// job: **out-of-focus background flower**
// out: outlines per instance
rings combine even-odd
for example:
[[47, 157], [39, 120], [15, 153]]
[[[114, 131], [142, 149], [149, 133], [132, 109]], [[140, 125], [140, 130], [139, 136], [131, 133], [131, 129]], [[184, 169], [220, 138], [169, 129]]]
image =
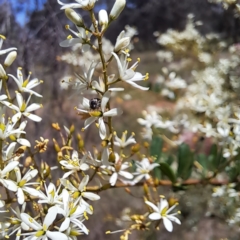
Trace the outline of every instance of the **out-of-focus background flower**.
[[[131, 38], [132, 58], [134, 63], [139, 56], [141, 72], [150, 74], [147, 84], [151, 91], [142, 91], [123, 85], [129, 91], [117, 95], [115, 105], [120, 105], [124, 112], [115, 124], [119, 132], [129, 128], [136, 133], [136, 139], [143, 138], [152, 139], [152, 128], [147, 126], [151, 119], [147, 114], [159, 114], [153, 128], [159, 129], [177, 145], [184, 142], [198, 155], [195, 167], [199, 170], [199, 174], [204, 174], [201, 168], [204, 164], [204, 156], [209, 154], [215, 146], [221, 147], [225, 160], [239, 155], [239, 129], [240, 113], [239, 109], [240, 97], [240, 6], [236, 0], [127, 0], [127, 6], [116, 22], [111, 25], [103, 43], [105, 51], [110, 54], [119, 33], [124, 29]], [[38, 135], [47, 138], [59, 137], [50, 125], [55, 122], [69, 127], [74, 123], [81, 133], [83, 123], [73, 108], [79, 104], [79, 96], [75, 95], [70, 98], [72, 93], [68, 88], [68, 81], [83, 73], [82, 69], [88, 67], [92, 59], [98, 59], [90, 50], [84, 57], [76, 44], [73, 49], [62, 48], [58, 45], [70, 33], [65, 29], [65, 24], [70, 24], [56, 0], [0, 0], [0, 34], [7, 36], [6, 45], [18, 47], [18, 57], [11, 68], [21, 67], [25, 78], [32, 71], [32, 76], [45, 81], [40, 85], [44, 108], [39, 114], [43, 119], [42, 124], [31, 123], [29, 126], [34, 140]], [[131, 235], [132, 239], [171, 239], [202, 240], [239, 239], [239, 210], [237, 202], [239, 185], [216, 188], [212, 195], [212, 187], [207, 185], [189, 187], [172, 195], [180, 200], [181, 218], [182, 226], [175, 225], [171, 235], [161, 228], [160, 232], [145, 232], [141, 235]], [[123, 220], [130, 207], [139, 210], [143, 207], [138, 199], [133, 197], [133, 202], [129, 202], [122, 193], [123, 189], [106, 191], [100, 203], [95, 204], [95, 216], [89, 220], [89, 229], [93, 229], [87, 239], [119, 239], [117, 235], [105, 235], [104, 231], [124, 228]], [[95, 132], [89, 127], [83, 135], [87, 149], [100, 143], [94, 138]], [[109, 0], [98, 0], [96, 10], [105, 9], [110, 10], [114, 2]], [[230, 179], [239, 179], [239, 166], [232, 166], [228, 168]], [[55, 154], [53, 150], [45, 155], [51, 165], [54, 165]], [[143, 108], [148, 119], [146, 124], [142, 119], [137, 122], [136, 118], [144, 118]], [[169, 197], [167, 187], [161, 189], [162, 193]], [[137, 196], [138, 190], [134, 188], [132, 193]], [[226, 179], [224, 175], [220, 175], [219, 179]], [[169, 151], [166, 146], [162, 151]], [[85, 13], [81, 12], [85, 20]]]

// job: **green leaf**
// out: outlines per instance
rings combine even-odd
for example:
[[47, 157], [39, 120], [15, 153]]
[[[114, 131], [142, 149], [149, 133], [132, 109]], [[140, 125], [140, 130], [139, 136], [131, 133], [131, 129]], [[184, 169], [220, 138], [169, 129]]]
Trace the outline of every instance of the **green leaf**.
[[177, 176], [182, 178], [184, 180], [188, 179], [190, 177], [192, 170], [194, 160], [194, 156], [189, 147], [187, 144], [184, 143], [180, 145], [178, 151], [178, 163]]
[[[163, 142], [162, 138], [161, 138], [158, 136], [154, 136], [151, 143], [150, 148], [150, 152], [151, 156], [155, 158], [156, 159], [155, 162], [158, 163], [160, 162], [160, 158], [162, 153]], [[159, 168], [154, 168], [153, 173], [154, 171], [154, 177], [158, 179], [161, 179], [161, 172]]]
[[174, 173], [174, 172], [170, 166], [165, 162], [160, 162], [160, 164], [159, 168], [163, 174], [169, 178], [173, 184], [176, 182], [176, 178], [177, 179], [175, 174]]
[[197, 160], [202, 167], [203, 169], [202, 174], [204, 178], [206, 175], [206, 171], [207, 173], [209, 163], [208, 162], [209, 158], [204, 154], [200, 153], [202, 154], [198, 154], [197, 156]]
[[150, 148], [150, 152], [151, 156], [155, 157], [156, 158], [156, 162], [159, 162], [160, 157], [162, 152], [163, 142], [162, 138], [161, 138], [158, 136], [154, 136], [151, 143]]

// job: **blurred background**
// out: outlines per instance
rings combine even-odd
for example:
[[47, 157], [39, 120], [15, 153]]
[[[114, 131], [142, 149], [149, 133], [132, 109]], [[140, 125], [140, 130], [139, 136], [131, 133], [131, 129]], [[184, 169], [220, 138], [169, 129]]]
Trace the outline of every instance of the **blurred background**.
[[[118, 35], [127, 25], [133, 27], [132, 39], [133, 47], [131, 56], [135, 60], [140, 57], [141, 61], [138, 71], [151, 74], [147, 86], [151, 87], [149, 92], [144, 92], [128, 87], [127, 93], [116, 98], [116, 104], [120, 104], [124, 111], [124, 117], [119, 118], [115, 128], [120, 131], [128, 129], [137, 133], [135, 139], [140, 139], [141, 126], [136, 123], [136, 119], [142, 116], [142, 109], [161, 109], [167, 117], [171, 117], [177, 101], [185, 94], [183, 88], [175, 89], [165, 83], [177, 78], [177, 75], [187, 85], [192, 83], [196, 77], [193, 72], [202, 72], [210, 66], [214, 68], [221, 58], [232, 60], [233, 54], [239, 56], [240, 27], [239, 10], [237, 1], [205, 0], [127, 0], [127, 6], [121, 15], [110, 27], [106, 34], [107, 38], [113, 46]], [[70, 22], [65, 16], [56, 0], [0, 0], [0, 33], [8, 38], [4, 43], [4, 47], [18, 47], [18, 58], [13, 64], [11, 73], [15, 76], [17, 67], [21, 66], [26, 77], [32, 71], [32, 77], [36, 77], [45, 81], [38, 88], [44, 97], [41, 101], [44, 107], [38, 114], [44, 119], [41, 124], [31, 123], [29, 127], [32, 135], [27, 138], [34, 140], [39, 137], [50, 138], [49, 147], [53, 147], [52, 138], [59, 138], [58, 133], [52, 129], [51, 124], [56, 122], [69, 128], [73, 123], [80, 134], [83, 123], [73, 108], [78, 105], [78, 96], [68, 98], [72, 93], [61, 86], [61, 80], [75, 73], [82, 74], [81, 68], [84, 67], [84, 59], [80, 53], [75, 56], [69, 56], [70, 49], [62, 48], [58, 45], [69, 34], [65, 28]], [[230, 226], [225, 220], [228, 216], [227, 208], [219, 209], [219, 203], [212, 203], [212, 186], [193, 186], [183, 192], [179, 191], [175, 193], [163, 186], [158, 192], [179, 199], [182, 225], [174, 227], [173, 233], [169, 233], [162, 227], [160, 231], [146, 232], [139, 234], [133, 234], [131, 239], [144, 239], [149, 240], [158, 239], [165, 240], [190, 239], [203, 240], [221, 240], [225, 239], [238, 240], [240, 232], [237, 225]], [[124, 198], [123, 189], [107, 190], [100, 202], [94, 205], [95, 211], [93, 216], [86, 225], [92, 230], [86, 239], [119, 239], [118, 235], [104, 235], [107, 230], [121, 229], [120, 213], [128, 207], [140, 212], [142, 208], [142, 200], [137, 198]], [[225, 79], [229, 79], [229, 91], [233, 92], [232, 99], [238, 106], [239, 100], [239, 61], [225, 73]], [[94, 137], [95, 131], [89, 128], [83, 135], [87, 149], [100, 142]], [[98, 0], [96, 4], [96, 11], [104, 8], [109, 12], [115, 0]], [[55, 151], [48, 151], [44, 158], [53, 166], [56, 156]], [[88, 17], [85, 12], [81, 12], [85, 22], [89, 21]], [[138, 195], [140, 189], [132, 189], [134, 195]], [[184, 134], [186, 142], [192, 141]], [[234, 50], [229, 51], [229, 46], [235, 46]], [[207, 145], [201, 151], [208, 152]], [[236, 84], [231, 83], [233, 76]], [[68, 62], [67, 58], [76, 59]], [[175, 42], [170, 40], [175, 38]]]

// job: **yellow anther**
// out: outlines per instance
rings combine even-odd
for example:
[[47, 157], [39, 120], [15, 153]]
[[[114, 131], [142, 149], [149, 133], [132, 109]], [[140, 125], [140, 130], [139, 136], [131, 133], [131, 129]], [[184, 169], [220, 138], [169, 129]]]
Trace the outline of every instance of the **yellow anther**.
[[87, 215], [87, 212], [85, 210], [84, 215], [85, 219], [88, 220], [89, 219]]
[[6, 40], [6, 37], [5, 36], [0, 34], [0, 38], [3, 38], [1, 39]]
[[68, 29], [71, 27], [69, 25], [65, 25], [65, 29], [69, 30]]
[[72, 39], [72, 36], [70, 35], [69, 34], [67, 38], [68, 40]]
[[131, 58], [127, 58], [127, 61], [130, 62], [133, 60]]

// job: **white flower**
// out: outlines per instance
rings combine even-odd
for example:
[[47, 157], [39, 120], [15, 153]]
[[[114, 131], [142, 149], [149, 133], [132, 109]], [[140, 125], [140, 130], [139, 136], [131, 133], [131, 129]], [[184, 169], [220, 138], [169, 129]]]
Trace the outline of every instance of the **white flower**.
[[145, 178], [147, 180], [151, 178], [150, 171], [152, 171], [154, 168], [159, 166], [159, 164], [157, 163], [150, 163], [148, 158], [143, 158], [141, 162], [135, 162], [135, 163], [137, 167], [136, 172], [132, 174], [138, 176], [133, 180], [133, 184], [135, 184], [141, 180], [143, 178]]
[[6, 125], [5, 122], [5, 116], [6, 115], [2, 114], [0, 120], [0, 139], [2, 140], [6, 140], [10, 135], [14, 135], [18, 136], [23, 133], [26, 133], [23, 129], [19, 127], [18, 129], [14, 129], [14, 127], [16, 123], [16, 122], [13, 123], [11, 119], [8, 119], [8, 121]]
[[[133, 175], [125, 170], [126, 169], [130, 167], [130, 166], [129, 162], [126, 162], [122, 163], [122, 159], [120, 157], [116, 152], [115, 155], [115, 164], [116, 165], [107, 167], [107, 168], [113, 172], [112, 176], [110, 177], [109, 181], [112, 187], [113, 186], [116, 184], [117, 180], [118, 179], [125, 183], [126, 179], [128, 179], [128, 180], [133, 178]], [[103, 169], [106, 166], [102, 166]]]
[[122, 137], [121, 138], [117, 138], [119, 137], [115, 134], [115, 139], [114, 143], [117, 147], [118, 146], [122, 148], [126, 148], [125, 147], [131, 144], [135, 144], [136, 142], [135, 138], [134, 140], [134, 135], [136, 134], [132, 133], [128, 139], [126, 139], [127, 133], [127, 131], [125, 131], [122, 133]]
[[67, 4], [63, 3], [59, 0], [58, 1], [58, 2], [61, 6], [62, 5], [61, 9], [72, 8], [81, 8], [85, 10], [90, 10], [94, 7], [95, 3], [98, 0], [74, 0], [78, 3], [73, 3]]
[[92, 201], [95, 201], [100, 199], [100, 196], [94, 193], [88, 192], [86, 191], [86, 187], [89, 181], [89, 177], [87, 174], [82, 180], [78, 187], [79, 188], [74, 187], [69, 180], [65, 179], [64, 178], [60, 179], [61, 184], [69, 190], [74, 193], [75, 196], [79, 196], [83, 197]]
[[61, 184], [73, 193], [73, 197], [76, 198], [80, 196], [80, 204], [85, 206], [88, 213], [91, 214], [93, 213], [92, 208], [83, 198], [93, 201], [99, 200], [100, 198], [100, 196], [94, 193], [86, 191], [86, 187], [88, 183], [89, 179], [89, 177], [87, 174], [82, 180], [78, 187], [79, 188], [74, 187], [70, 182], [69, 180], [65, 179], [64, 178], [60, 179]]
[[[24, 138], [22, 133], [18, 132], [17, 132], [13, 134], [11, 134], [11, 138], [13, 141], [15, 136], [15, 141], [19, 143], [19, 144], [24, 146], [31, 147], [31, 143], [26, 139]], [[25, 121], [22, 121], [19, 127], [19, 130], [22, 131], [24, 130], [27, 124], [27, 123], [26, 119]]]
[[56, 218], [58, 211], [57, 213], [57, 209], [53, 208], [50, 208], [46, 216], [45, 217], [42, 225], [34, 219], [29, 215], [25, 213], [21, 213], [20, 215], [23, 222], [28, 226], [34, 230], [36, 230], [33, 232], [23, 233], [22, 236], [29, 236], [29, 237], [25, 239], [46, 240], [49, 238], [53, 240], [68, 240], [68, 238], [65, 234], [58, 231], [51, 231], [48, 229], [52, 224]]
[[140, 81], [148, 79], [148, 74], [144, 75], [143, 75], [139, 72], [135, 72], [135, 68], [136, 69], [138, 65], [138, 61], [129, 68], [128, 69], [129, 59], [126, 53], [122, 54], [120, 59], [117, 54], [113, 52], [112, 53], [112, 54], [115, 58], [117, 62], [118, 69], [119, 75], [119, 79], [131, 85], [136, 88], [143, 90], [147, 90], [150, 88], [146, 87], [143, 87], [135, 83], [136, 81]]
[[16, 97], [18, 106], [12, 104], [12, 103], [5, 101], [2, 102], [3, 104], [16, 111], [17, 113], [12, 117], [12, 121], [15, 123], [23, 116], [24, 116], [34, 121], [38, 122], [42, 120], [42, 118], [36, 115], [31, 113], [31, 112], [36, 110], [42, 107], [42, 105], [40, 104], [34, 103], [29, 106], [28, 107], [29, 100], [30, 102], [31, 94], [26, 102], [24, 101], [22, 95], [18, 92], [16, 92]]
[[21, 217], [21, 213], [24, 213], [26, 208], [26, 204], [25, 202], [22, 206], [21, 211], [20, 210], [18, 206], [17, 206], [15, 210], [11, 208], [11, 209], [15, 216], [10, 218], [13, 225], [15, 225], [11, 228], [10, 229], [10, 233], [9, 231], [8, 237], [9, 237], [15, 233], [17, 231], [15, 240], [19, 240], [21, 236], [21, 232], [23, 228], [23, 230], [28, 230], [31, 228], [23, 222], [22, 221]]
[[107, 135], [106, 127], [104, 121], [104, 117], [111, 117], [116, 116], [121, 114], [122, 112], [120, 109], [116, 108], [109, 110], [106, 107], [109, 100], [110, 99], [111, 91], [107, 91], [103, 96], [101, 100], [101, 103], [100, 110], [96, 109], [97, 110], [91, 110], [90, 107], [90, 102], [88, 99], [84, 98], [82, 100], [82, 106], [86, 109], [79, 109], [77, 108], [78, 111], [89, 114], [91, 116], [90, 117], [86, 119], [84, 125], [84, 129], [88, 128], [92, 123], [98, 120], [99, 128], [99, 132], [101, 139], [105, 139]]
[[149, 215], [149, 218], [152, 220], [158, 220], [162, 219], [164, 225], [167, 230], [167, 231], [172, 232], [173, 228], [172, 222], [176, 222], [177, 224], [181, 224], [180, 220], [174, 216], [178, 214], [178, 213], [169, 214], [176, 206], [177, 205], [173, 205], [173, 206], [169, 208], [168, 200], [161, 198], [159, 203], [156, 205], [148, 201], [145, 202], [146, 204], [152, 208], [154, 212]]
[[213, 191], [212, 196], [215, 197], [222, 197], [226, 192], [226, 186], [224, 185], [222, 186], [213, 188]]
[[78, 152], [74, 150], [72, 154], [72, 158], [70, 159], [61, 160], [60, 163], [66, 169], [72, 170], [64, 174], [63, 178], [66, 178], [74, 172], [81, 171], [85, 171], [89, 169], [89, 165], [85, 163], [87, 155], [84, 155], [82, 159], [79, 159]]
[[8, 74], [9, 76], [13, 78], [13, 79], [16, 83], [18, 86], [19, 93], [20, 92], [27, 92], [31, 94], [33, 94], [39, 97], [42, 97], [42, 95], [41, 95], [36, 92], [32, 90], [31, 89], [37, 86], [43, 82], [44, 81], [40, 81], [36, 78], [35, 78], [30, 81], [31, 72], [28, 76], [26, 80], [23, 80], [23, 75], [21, 71], [21, 68], [18, 68], [17, 71], [17, 78], [14, 76], [10, 74]]
[[63, 188], [62, 195], [63, 207], [57, 206], [52, 207], [54, 210], [55, 208], [58, 213], [58, 214], [62, 214], [65, 218], [65, 219], [62, 223], [59, 229], [60, 232], [66, 231], [69, 227], [71, 223], [74, 224], [86, 234], [88, 234], [88, 230], [82, 222], [84, 221], [83, 214], [85, 212], [86, 208], [84, 205], [80, 204], [78, 198], [77, 200], [73, 202], [67, 190]]
[[16, 175], [17, 181], [16, 180], [18, 188], [17, 191], [17, 196], [18, 202], [19, 204], [23, 204], [25, 200], [24, 192], [26, 192], [31, 195], [36, 196], [40, 195], [39, 194], [39, 190], [38, 192], [36, 189], [28, 187], [28, 185], [32, 185], [37, 184], [36, 182], [28, 183], [32, 178], [36, 177], [37, 173], [38, 175], [38, 171], [37, 169], [29, 170], [22, 178], [21, 176], [21, 172], [19, 168], [15, 168], [14, 170]]
[[165, 124], [162, 120], [162, 117], [155, 111], [151, 111], [149, 114], [147, 111], [143, 111], [142, 113], [145, 119], [141, 118], [138, 118], [137, 120], [139, 124], [145, 126], [147, 128], [151, 128], [152, 126], [156, 127], [165, 128], [166, 125]]
[[[72, 47], [76, 45], [77, 44], [81, 43], [82, 45], [82, 52], [86, 52], [90, 49], [90, 45], [87, 43], [89, 42], [92, 35], [90, 32], [86, 32], [86, 30], [84, 28], [76, 26], [78, 32], [76, 32], [69, 27], [67, 28], [78, 38], [73, 38], [71, 35], [65, 40], [60, 43], [60, 46], [63, 47]], [[93, 26], [91, 26], [90, 29], [93, 30]]]
[[39, 189], [39, 194], [38, 196], [40, 200], [39, 199], [38, 203], [46, 203], [50, 205], [59, 204], [61, 205], [62, 204], [61, 197], [62, 199], [61, 195], [58, 194], [61, 186], [56, 190], [56, 188], [54, 184], [50, 182], [48, 186], [47, 187], [45, 183], [45, 187], [46, 195], [40, 190]]
[[109, 151], [107, 147], [105, 147], [102, 152], [101, 155], [101, 159], [98, 159], [98, 152], [96, 151], [94, 151], [93, 156], [92, 156], [91, 152], [88, 152], [88, 156], [90, 160], [90, 163], [95, 166], [98, 167], [103, 165], [108, 166], [110, 165], [109, 158]]

